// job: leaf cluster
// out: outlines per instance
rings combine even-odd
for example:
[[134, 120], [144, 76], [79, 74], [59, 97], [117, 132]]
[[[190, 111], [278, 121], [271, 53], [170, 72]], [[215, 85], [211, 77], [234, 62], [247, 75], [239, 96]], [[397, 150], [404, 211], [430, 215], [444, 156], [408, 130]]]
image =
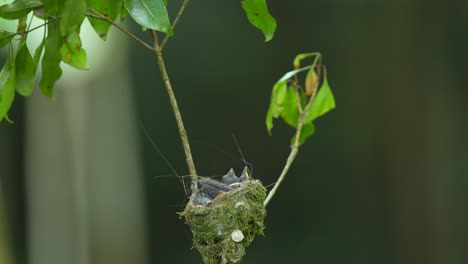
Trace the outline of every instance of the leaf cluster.
[[[294, 70], [290, 71], [283, 75], [274, 85], [272, 91], [269, 108], [267, 113], [266, 122], [268, 133], [270, 134], [273, 127], [273, 120], [280, 117], [285, 123], [294, 128], [299, 130], [299, 144], [302, 144], [308, 138], [314, 134], [315, 130], [314, 120], [335, 108], [335, 101], [328, 82], [326, 69], [322, 62], [322, 57], [320, 53], [304, 53], [296, 56], [293, 62]], [[315, 58], [309, 66], [301, 67], [301, 62], [308, 58]], [[299, 73], [307, 72], [303, 87], [299, 82]], [[290, 144], [293, 144], [297, 140], [293, 137]]]
[[[42, 70], [39, 78], [39, 87], [43, 94], [50, 98], [54, 98], [54, 88], [55, 84], [62, 74], [61, 63], [66, 63], [77, 69], [84, 70], [89, 69], [86, 52], [83, 48], [80, 33], [81, 26], [84, 20], [88, 19], [91, 25], [101, 39], [106, 40], [107, 35], [110, 28], [119, 17], [121, 21], [128, 15], [144, 29], [157, 30], [169, 36], [173, 35], [173, 25], [170, 21], [167, 9], [168, 0], [16, 0], [11, 3], [0, 6], [0, 18], [19, 21], [16, 32], [10, 32], [0, 29], [0, 48], [8, 47], [8, 57], [0, 72], [0, 121], [5, 119], [11, 122], [7, 114], [13, 102], [16, 93], [25, 96], [31, 95], [36, 81], [36, 73], [40, 64]], [[252, 24], [263, 32], [267, 41], [272, 38], [276, 27], [276, 22], [269, 12], [265, 0], [241, 0], [243, 8]], [[32, 54], [26, 42], [28, 32], [43, 28], [43, 39]], [[41, 26], [31, 28], [31, 23], [34, 18], [43, 21]], [[18, 45], [14, 48], [13, 41], [17, 41]], [[189, 1], [185, 0], [183, 6]]]

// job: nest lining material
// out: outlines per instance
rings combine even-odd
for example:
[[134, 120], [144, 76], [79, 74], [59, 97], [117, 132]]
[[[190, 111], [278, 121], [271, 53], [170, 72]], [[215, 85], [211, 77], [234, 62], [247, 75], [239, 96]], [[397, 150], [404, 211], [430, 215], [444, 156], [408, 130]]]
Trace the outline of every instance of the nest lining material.
[[264, 224], [264, 220], [266, 213], [263, 203], [266, 196], [266, 190], [259, 180], [247, 179], [234, 185], [226, 185], [231, 188], [226, 191], [221, 191], [209, 202], [205, 204], [200, 204], [194, 203], [197, 192], [192, 196], [184, 211], [180, 213], [190, 227], [193, 234], [194, 248], [198, 249], [206, 264], [217, 264], [240, 263], [245, 253], [245, 249], [253, 240], [257, 234], [263, 235]]

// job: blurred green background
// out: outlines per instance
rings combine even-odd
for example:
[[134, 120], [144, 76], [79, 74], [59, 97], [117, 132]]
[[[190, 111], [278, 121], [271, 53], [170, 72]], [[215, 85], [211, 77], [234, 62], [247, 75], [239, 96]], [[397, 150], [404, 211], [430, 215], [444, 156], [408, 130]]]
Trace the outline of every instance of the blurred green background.
[[[468, 263], [468, 170], [467, 113], [468, 48], [468, 1], [380, 1], [360, 0], [268, 1], [270, 10], [279, 23], [275, 38], [266, 44], [261, 33], [250, 26], [238, 1], [191, 1], [164, 53], [166, 62], [190, 140], [198, 173], [205, 176], [224, 175], [232, 166], [239, 174], [244, 165], [233, 137], [237, 139], [246, 160], [254, 166], [253, 175], [267, 185], [275, 182], [289, 152], [289, 140], [294, 131], [277, 121], [272, 137], [267, 134], [264, 122], [272, 84], [291, 68], [294, 55], [304, 52], [321, 51], [327, 66], [329, 81], [337, 103], [336, 109], [316, 122], [317, 133], [303, 146], [289, 175], [268, 207], [265, 236], [259, 238], [248, 248], [244, 263], [390, 263], [459, 264]], [[114, 39], [89, 45], [86, 50], [100, 50], [101, 61], [92, 63], [90, 72], [66, 73], [59, 85], [56, 101], [47, 100], [37, 91], [31, 99], [17, 97], [10, 115], [16, 124], [0, 123], [0, 250], [6, 249], [0, 263], [202, 263], [199, 254], [191, 249], [191, 232], [175, 214], [182, 210], [186, 201], [183, 185], [145, 136], [138, 120], [180, 176], [188, 174], [176, 125], [155, 61], [147, 51], [113, 30]], [[169, 1], [169, 8], [174, 14], [181, 1]], [[129, 22], [128, 27], [137, 33], [140, 29]]]

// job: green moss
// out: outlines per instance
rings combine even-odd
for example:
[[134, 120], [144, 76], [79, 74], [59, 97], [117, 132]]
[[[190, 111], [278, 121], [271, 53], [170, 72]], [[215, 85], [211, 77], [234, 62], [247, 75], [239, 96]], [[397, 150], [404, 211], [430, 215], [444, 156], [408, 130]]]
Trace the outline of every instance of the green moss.
[[[245, 254], [245, 249], [253, 240], [257, 234], [263, 234], [264, 224], [264, 220], [266, 213], [263, 203], [266, 195], [266, 188], [257, 180], [248, 180], [241, 183], [240, 186], [228, 192], [219, 194], [209, 205], [194, 205], [191, 200], [181, 214], [185, 219], [186, 223], [190, 226], [193, 234], [194, 247], [200, 252], [206, 264], [218, 264], [239, 263]], [[238, 237], [232, 238], [231, 234], [237, 230], [241, 231], [244, 237], [240, 242]]]

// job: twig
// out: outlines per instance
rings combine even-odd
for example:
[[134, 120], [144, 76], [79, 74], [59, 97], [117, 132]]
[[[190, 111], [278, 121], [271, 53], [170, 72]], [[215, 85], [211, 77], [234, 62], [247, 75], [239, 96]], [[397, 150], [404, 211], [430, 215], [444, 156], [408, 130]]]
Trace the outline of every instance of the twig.
[[[189, 1], [190, 0], [184, 0], [184, 1], [181, 6], [177, 15], [172, 25], [172, 29], [174, 30], [180, 19]], [[167, 42], [170, 37], [169, 35], [166, 35], [162, 42], [161, 47], [160, 45], [160, 50], [162, 51]]]
[[13, 37], [17, 35], [21, 35], [22, 36], [31, 32], [35, 30], [45, 26], [53, 22], [57, 21], [57, 19], [55, 17], [54, 19], [50, 19], [48, 20], [44, 23], [31, 29], [18, 32], [16, 32], [4, 37], [5, 38]]
[[296, 157], [299, 149], [300, 136], [302, 131], [303, 123], [303, 113], [300, 113], [298, 120], [298, 125], [296, 129], [295, 140], [285, 165], [277, 181], [271, 191], [270, 191], [263, 204], [265, 208], [276, 193], [281, 183], [284, 179]]
[[153, 49], [153, 53], [154, 53], [159, 66], [162, 78], [169, 97], [172, 108], [175, 116], [179, 131], [180, 136], [183, 146], [190, 175], [191, 175], [192, 182], [195, 182], [197, 178], [197, 174], [196, 170], [192, 156], [190, 147], [187, 135], [178, 106], [175, 95], [173, 91], [171, 83], [166, 69], [161, 50], [155, 30], [150, 30], [151, 37], [154, 45]]
[[[276, 193], [281, 183], [284, 179], [296, 157], [299, 149], [300, 143], [300, 138], [304, 122], [305, 113], [306, 114], [310, 108], [315, 98], [316, 93], [317, 89], [315, 89], [309, 100], [307, 104], [303, 110], [299, 109], [298, 124], [296, 130], [295, 140], [287, 160], [285, 165], [277, 181], [272, 189], [269, 193], [264, 202], [264, 207], [266, 207]], [[318, 60], [314, 61], [314, 65], [318, 62], [316, 61]], [[325, 66], [320, 65], [321, 68]], [[324, 67], [324, 71], [326, 70]]]
[[109, 18], [98, 13], [97, 11], [90, 9], [94, 14], [87, 14], [88, 17], [90, 17], [104, 21], [109, 23], [138, 42], [140, 44], [152, 52], [154, 51], [153, 48], [144, 41], [139, 38], [124, 28], [119, 25], [115, 23], [110, 19]]

